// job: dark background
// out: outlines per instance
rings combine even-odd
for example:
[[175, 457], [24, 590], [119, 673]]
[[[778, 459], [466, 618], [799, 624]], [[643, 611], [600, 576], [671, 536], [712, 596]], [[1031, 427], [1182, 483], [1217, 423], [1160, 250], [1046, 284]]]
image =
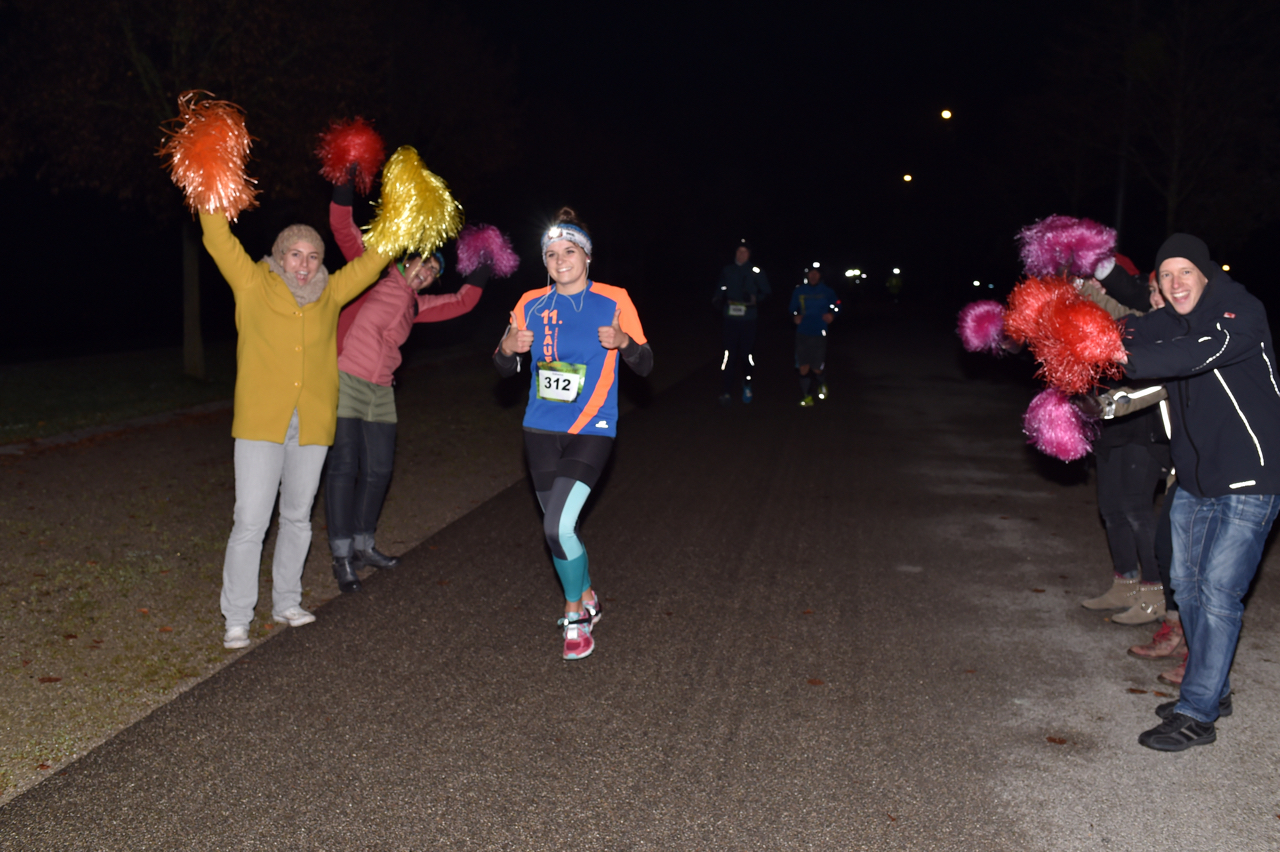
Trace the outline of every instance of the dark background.
[[[1120, 249], [1146, 271], [1161, 240], [1174, 229], [1199, 233], [1252, 291], [1280, 310], [1265, 252], [1280, 237], [1276, 103], [1277, 3], [1095, 2], [1035, 11], [998, 4], [739, 4], [730, 12], [707, 12], [692, 4], [631, 4], [609, 8], [401, 2], [118, 2], [0, 1], [6, 108], [0, 128], [0, 183], [11, 223], [4, 231], [6, 335], [0, 336], [0, 363], [180, 344], [182, 336], [181, 226], [189, 216], [154, 153], [181, 90], [201, 87], [243, 106], [256, 143], [248, 172], [259, 179], [260, 205], [233, 227], [252, 256], [262, 256], [282, 226], [304, 220], [326, 233], [329, 189], [310, 150], [330, 120], [360, 114], [372, 120], [389, 146], [414, 144], [429, 167], [447, 180], [471, 222], [492, 222], [510, 234], [525, 263], [512, 281], [495, 282], [476, 314], [414, 333], [434, 347], [498, 331], [517, 293], [545, 281], [537, 260], [537, 235], [560, 204], [573, 205], [591, 228], [596, 247], [592, 276], [630, 289], [643, 317], [686, 317], [715, 326], [709, 295], [738, 238], [749, 237], [778, 294], [779, 312], [806, 263], [820, 260], [851, 305], [898, 304], [949, 312], [976, 296], [1002, 298], [1021, 273], [1014, 240], [1017, 229], [1051, 213], [1086, 216], [1120, 228]], [[231, 294], [205, 257], [202, 298], [205, 343], [234, 338]], [[841, 273], [855, 265], [869, 276], [854, 288]], [[885, 288], [894, 266], [904, 270], [899, 294]], [[450, 273], [441, 289], [462, 283]]]

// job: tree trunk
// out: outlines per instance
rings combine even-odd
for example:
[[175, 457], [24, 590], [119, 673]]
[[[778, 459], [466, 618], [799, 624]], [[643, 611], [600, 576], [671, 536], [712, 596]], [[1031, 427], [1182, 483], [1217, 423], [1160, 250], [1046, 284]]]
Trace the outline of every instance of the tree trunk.
[[186, 220], [182, 227], [183, 261], [183, 348], [184, 374], [200, 380], [206, 379], [205, 361], [201, 327], [199, 265], [199, 244], [193, 223]]

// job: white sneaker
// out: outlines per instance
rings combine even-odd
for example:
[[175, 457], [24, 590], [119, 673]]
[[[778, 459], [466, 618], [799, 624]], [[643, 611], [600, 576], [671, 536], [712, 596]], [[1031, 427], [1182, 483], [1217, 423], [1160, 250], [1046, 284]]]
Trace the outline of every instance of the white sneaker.
[[224, 636], [224, 647], [227, 649], [241, 649], [250, 646], [249, 629], [247, 626], [228, 626]]
[[292, 627], [299, 627], [314, 622], [316, 619], [314, 615], [299, 606], [294, 606], [280, 613], [273, 613], [273, 620], [280, 623], [285, 623]]

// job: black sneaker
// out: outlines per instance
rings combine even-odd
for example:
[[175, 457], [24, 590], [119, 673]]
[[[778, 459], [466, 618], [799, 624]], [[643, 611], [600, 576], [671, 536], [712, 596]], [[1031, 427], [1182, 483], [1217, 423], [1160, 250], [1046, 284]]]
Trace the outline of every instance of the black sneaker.
[[1156, 727], [1146, 731], [1139, 735], [1138, 741], [1140, 745], [1159, 751], [1172, 752], [1184, 750], [1194, 746], [1212, 744], [1216, 739], [1216, 731], [1213, 723], [1205, 723], [1181, 713], [1174, 713], [1172, 717]]
[[[1168, 721], [1174, 714], [1174, 708], [1177, 703], [1175, 700], [1157, 705], [1155, 709], [1155, 714], [1162, 719]], [[1219, 700], [1219, 717], [1224, 717], [1231, 716], [1233, 711], [1232, 700], [1230, 694]]]

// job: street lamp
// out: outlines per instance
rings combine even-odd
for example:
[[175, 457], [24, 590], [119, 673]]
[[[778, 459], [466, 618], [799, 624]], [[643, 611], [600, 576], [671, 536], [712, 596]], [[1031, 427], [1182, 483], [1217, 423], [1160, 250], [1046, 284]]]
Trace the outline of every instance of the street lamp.
[[945, 120], [952, 118], [952, 113], [949, 109], [945, 109], [941, 111], [941, 117]]
[[903, 181], [906, 182], [911, 182], [913, 178], [911, 174], [905, 174], [903, 177]]

